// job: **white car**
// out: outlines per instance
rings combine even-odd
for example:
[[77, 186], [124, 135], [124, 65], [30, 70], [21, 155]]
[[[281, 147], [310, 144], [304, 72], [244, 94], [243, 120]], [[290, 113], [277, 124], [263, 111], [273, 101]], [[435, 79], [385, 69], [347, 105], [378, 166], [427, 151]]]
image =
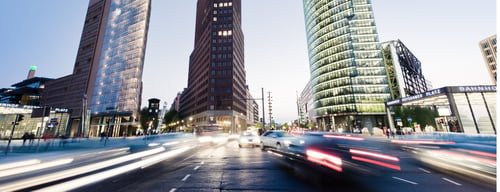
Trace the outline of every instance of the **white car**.
[[271, 130], [264, 132], [260, 137], [260, 147], [263, 151], [264, 150], [268, 148], [275, 149], [281, 149], [282, 147], [289, 148], [291, 143], [300, 143], [299, 139], [290, 133], [286, 131], [280, 130]]
[[256, 133], [248, 131], [244, 131], [246, 132], [242, 132], [239, 136], [239, 140], [238, 138], [239, 143], [238, 144], [240, 148], [245, 146], [249, 146], [253, 147], [261, 145], [260, 144], [260, 139], [258, 135]]

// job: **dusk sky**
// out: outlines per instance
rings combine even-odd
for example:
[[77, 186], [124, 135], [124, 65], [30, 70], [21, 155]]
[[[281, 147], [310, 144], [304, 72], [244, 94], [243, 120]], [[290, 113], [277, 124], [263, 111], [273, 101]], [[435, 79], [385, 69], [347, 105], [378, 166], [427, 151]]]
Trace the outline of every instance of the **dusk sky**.
[[[492, 85], [478, 45], [481, 40], [496, 34], [496, 1], [492, 0], [372, 0], [373, 8], [380, 42], [399, 39], [421, 60], [424, 75], [432, 84], [434, 88], [461, 85]], [[271, 91], [273, 118], [278, 122], [287, 122], [297, 118], [296, 99], [309, 80], [309, 67], [302, 4], [302, 0], [243, 0], [242, 9], [242, 24], [245, 37], [245, 55], [246, 81], [254, 98], [261, 98], [261, 87], [265, 92], [265, 98]], [[0, 8], [0, 21], [2, 28], [0, 39], [1, 80], [0, 88], [7, 88], [27, 77], [29, 67], [33, 65], [39, 67], [35, 75], [40, 77], [57, 78], [71, 74], [74, 64], [89, 0], [16, 0], [14, 1], [2, 1]], [[170, 106], [178, 92], [187, 86], [187, 78], [189, 58], [194, 46], [194, 36], [196, 0], [153, 0], [143, 77], [143, 106], [147, 106], [147, 98], [158, 98]], [[269, 116], [268, 111], [269, 107], [266, 100], [266, 121]]]

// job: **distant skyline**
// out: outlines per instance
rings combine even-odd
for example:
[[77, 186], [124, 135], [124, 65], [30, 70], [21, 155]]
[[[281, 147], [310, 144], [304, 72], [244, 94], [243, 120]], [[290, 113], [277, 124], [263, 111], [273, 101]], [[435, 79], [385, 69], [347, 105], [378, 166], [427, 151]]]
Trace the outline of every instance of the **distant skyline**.
[[[399, 39], [411, 50], [421, 62], [424, 76], [431, 81], [434, 88], [459, 85], [487, 85], [491, 84], [478, 44], [482, 40], [496, 33], [496, 2], [491, 0], [481, 1], [453, 0], [421, 0], [417, 1], [393, 0], [372, 0], [380, 42]], [[297, 118], [296, 98], [301, 93], [309, 78], [309, 67], [302, 6], [302, 1], [280, 0], [242, 0], [242, 24], [245, 37], [245, 65], [248, 86], [253, 97], [261, 99], [261, 87], [265, 92], [265, 98], [271, 91], [273, 118], [279, 123], [288, 122]], [[4, 28], [0, 36], [0, 57], [2, 64], [0, 88], [6, 88], [27, 78], [30, 65], [38, 66], [36, 76], [40, 77], [57, 78], [71, 74], [74, 64], [88, 4], [88, 0], [48, 0], [44, 1], [26, 0], [4, 1], [0, 9], [0, 22]], [[187, 77], [189, 57], [193, 49], [196, 5], [196, 0], [153, 0], [143, 77], [144, 84], [142, 106], [147, 106], [148, 98], [158, 98], [170, 107], [177, 93], [187, 86]], [[266, 120], [269, 121], [267, 98], [265, 104]]]

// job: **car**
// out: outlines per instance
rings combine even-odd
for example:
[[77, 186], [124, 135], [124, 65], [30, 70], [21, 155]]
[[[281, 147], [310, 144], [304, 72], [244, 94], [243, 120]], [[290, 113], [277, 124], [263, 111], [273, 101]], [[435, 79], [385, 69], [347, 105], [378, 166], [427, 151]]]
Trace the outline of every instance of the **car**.
[[258, 135], [255, 132], [245, 131], [239, 135], [238, 144], [238, 145], [240, 148], [246, 146], [251, 146], [252, 148], [260, 145], [260, 139]]
[[282, 130], [269, 130], [265, 132], [260, 136], [260, 147], [262, 150], [271, 149], [275, 150], [279, 150], [283, 147], [285, 148], [289, 148], [292, 144], [296, 144], [300, 143], [299, 139], [292, 134], [286, 131]]

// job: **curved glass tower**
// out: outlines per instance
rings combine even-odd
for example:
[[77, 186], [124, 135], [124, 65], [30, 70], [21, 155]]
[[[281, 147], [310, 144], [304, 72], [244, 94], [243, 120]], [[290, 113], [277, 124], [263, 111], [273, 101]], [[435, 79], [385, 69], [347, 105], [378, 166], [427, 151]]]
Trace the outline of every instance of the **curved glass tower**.
[[327, 130], [333, 129], [337, 131], [352, 131], [357, 128], [371, 128], [384, 126], [384, 102], [390, 99], [390, 92], [377, 32], [371, 4], [369, 0], [333, 0], [329, 1], [319, 0], [303, 0], [306, 31], [308, 47], [312, 91], [316, 118], [322, 129]]
[[110, 111], [125, 113], [135, 114], [138, 110], [140, 106], [142, 86], [142, 75], [146, 44], [150, 2], [149, 0], [136, 1], [130, 0], [123, 0], [121, 1], [111, 1], [106, 23], [104, 36], [100, 50], [100, 55], [93, 89], [92, 90], [90, 108], [93, 114], [106, 113]]

